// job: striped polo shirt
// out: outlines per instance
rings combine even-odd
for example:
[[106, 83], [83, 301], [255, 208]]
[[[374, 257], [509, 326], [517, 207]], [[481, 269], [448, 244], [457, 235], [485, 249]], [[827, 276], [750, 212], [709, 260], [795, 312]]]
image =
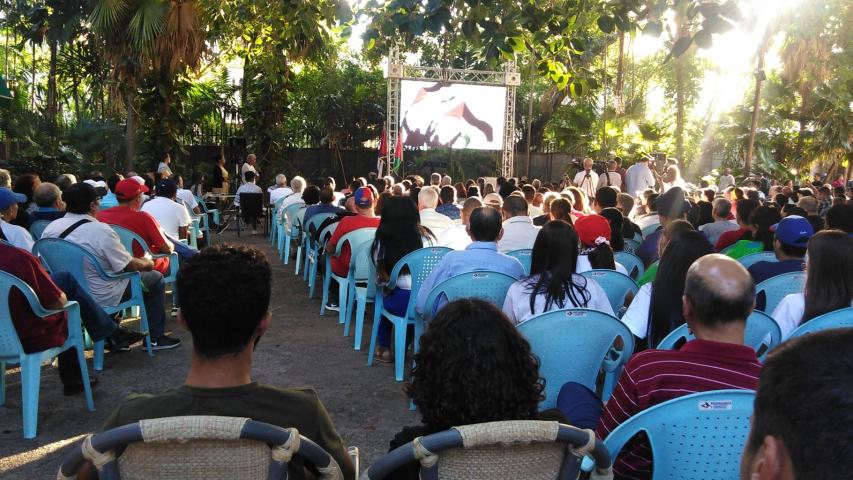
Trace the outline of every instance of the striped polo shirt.
[[[678, 350], [646, 350], [635, 355], [630, 359], [602, 413], [597, 429], [598, 438], [604, 439], [612, 431], [629, 418], [645, 409], [672, 399], [697, 392], [725, 389], [756, 389], [761, 366], [753, 349], [748, 346], [697, 339], [686, 343]], [[634, 479], [650, 479], [652, 475], [652, 453], [645, 434], [641, 433], [626, 444], [614, 464], [614, 473], [617, 478]]]

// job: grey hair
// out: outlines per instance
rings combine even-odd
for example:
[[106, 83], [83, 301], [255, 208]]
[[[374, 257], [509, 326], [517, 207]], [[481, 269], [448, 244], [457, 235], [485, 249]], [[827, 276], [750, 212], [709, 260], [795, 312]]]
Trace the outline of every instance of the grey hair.
[[54, 205], [57, 200], [61, 197], [61, 191], [58, 186], [52, 183], [46, 182], [40, 184], [35, 190], [33, 196], [34, 202], [40, 207], [50, 207]]
[[286, 186], [287, 184], [287, 179], [285, 175], [280, 173], [276, 175], [276, 185], [281, 186]]
[[291, 181], [290, 185], [294, 192], [301, 193], [304, 189], [306, 185], [305, 179], [300, 176], [295, 176]]

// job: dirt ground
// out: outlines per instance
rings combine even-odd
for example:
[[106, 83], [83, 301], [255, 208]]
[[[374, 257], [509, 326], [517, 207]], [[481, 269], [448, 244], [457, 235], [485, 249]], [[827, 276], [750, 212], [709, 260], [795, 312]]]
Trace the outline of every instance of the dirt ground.
[[[416, 412], [410, 412], [400, 383], [394, 381], [392, 364], [366, 365], [371, 316], [368, 308], [362, 351], [354, 351], [352, 336], [345, 338], [335, 311], [319, 316], [321, 288], [317, 289], [314, 300], [307, 299], [307, 285], [294, 274], [294, 262], [283, 266], [264, 236], [244, 236], [239, 239], [231, 231], [222, 235], [223, 240], [256, 246], [269, 255], [273, 268], [272, 325], [256, 351], [253, 376], [256, 381], [282, 387], [311, 386], [317, 390], [339, 433], [347, 445], [355, 445], [360, 449], [362, 470], [387, 449], [389, 441], [402, 426], [420, 423]], [[31, 479], [54, 478], [63, 456], [84, 434], [97, 431], [117, 403], [128, 394], [134, 392], [156, 392], [181, 384], [188, 368], [191, 349], [191, 337], [171, 319], [166, 327], [185, 342], [178, 349], [159, 352], [150, 359], [139, 345], [124, 353], [106, 355], [104, 371], [95, 373], [100, 383], [93, 389], [96, 411], [88, 412], [83, 395], [64, 397], [58, 375], [52, 367], [43, 368], [39, 403], [38, 436], [33, 440], [23, 440], [20, 379], [17, 369], [9, 370], [6, 376], [6, 404], [0, 408], [0, 479]]]

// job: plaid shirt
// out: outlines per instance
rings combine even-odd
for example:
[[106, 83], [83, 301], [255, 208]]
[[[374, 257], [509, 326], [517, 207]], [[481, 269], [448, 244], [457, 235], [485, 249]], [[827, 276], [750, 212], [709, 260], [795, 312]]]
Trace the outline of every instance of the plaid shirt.
[[[675, 398], [698, 392], [725, 389], [756, 389], [761, 365], [751, 347], [698, 339], [686, 343], [678, 351], [660, 350], [648, 350], [634, 355], [628, 363], [603, 411], [596, 433], [602, 440], [618, 426], [634, 415], [650, 407]], [[652, 475], [652, 453], [645, 434], [636, 436], [625, 445], [614, 463], [614, 473], [618, 478], [637, 479], [650, 479]]]

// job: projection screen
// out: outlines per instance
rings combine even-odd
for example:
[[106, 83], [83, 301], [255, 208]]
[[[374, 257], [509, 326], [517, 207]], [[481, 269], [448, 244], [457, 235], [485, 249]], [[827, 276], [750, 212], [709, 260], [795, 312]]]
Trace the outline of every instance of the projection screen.
[[501, 86], [492, 86], [405, 80], [401, 82], [400, 99], [400, 133], [404, 147], [417, 148], [427, 148], [446, 147], [483, 150], [501, 150], [503, 146], [504, 114], [506, 94], [506, 88]]

